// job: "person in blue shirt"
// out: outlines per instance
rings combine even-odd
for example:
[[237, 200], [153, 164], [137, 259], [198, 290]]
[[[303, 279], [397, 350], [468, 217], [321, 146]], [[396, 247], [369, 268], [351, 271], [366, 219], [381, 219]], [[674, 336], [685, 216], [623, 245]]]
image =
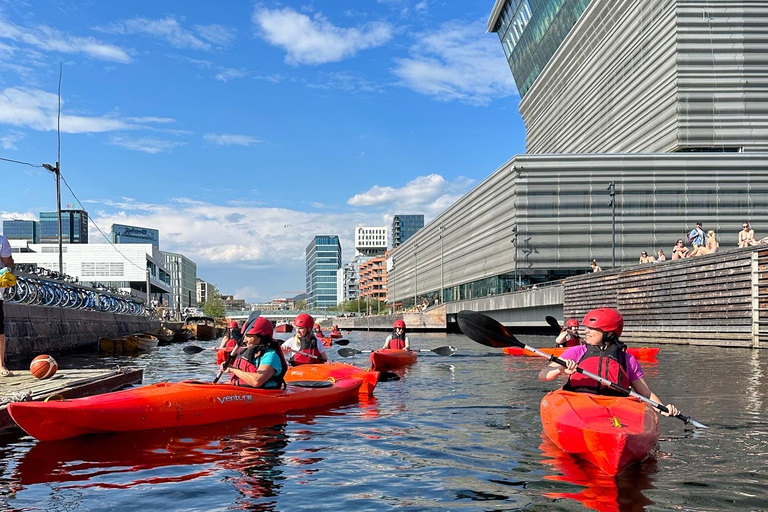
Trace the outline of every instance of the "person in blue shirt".
[[238, 353], [233, 362], [226, 367], [225, 371], [231, 374], [230, 384], [265, 389], [279, 389], [285, 386], [284, 377], [288, 367], [279, 345], [277, 341], [273, 339], [273, 327], [271, 321], [263, 317], [259, 317], [245, 334], [246, 346]]
[[697, 221], [695, 229], [694, 227], [688, 235], [688, 241], [694, 245], [694, 250], [698, 247], [704, 245], [705, 241], [705, 234], [702, 228], [702, 223]]

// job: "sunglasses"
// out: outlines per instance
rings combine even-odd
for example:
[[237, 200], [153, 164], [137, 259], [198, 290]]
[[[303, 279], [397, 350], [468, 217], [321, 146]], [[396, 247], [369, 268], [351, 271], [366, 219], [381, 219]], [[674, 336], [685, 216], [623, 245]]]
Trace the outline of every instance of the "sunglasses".
[[744, 225], [741, 227], [746, 228], [750, 227], [748, 226], [750, 225]]

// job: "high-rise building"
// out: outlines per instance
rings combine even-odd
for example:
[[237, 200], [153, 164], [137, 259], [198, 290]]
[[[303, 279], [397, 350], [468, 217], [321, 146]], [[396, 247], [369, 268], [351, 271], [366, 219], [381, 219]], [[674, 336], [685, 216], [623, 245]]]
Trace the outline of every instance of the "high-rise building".
[[196, 308], [198, 304], [197, 297], [197, 290], [196, 263], [183, 255], [175, 253], [162, 251], [165, 259], [165, 266], [170, 275], [171, 295], [169, 303], [172, 310], [180, 314], [187, 308]]
[[310, 309], [330, 307], [334, 307], [338, 304], [337, 289], [337, 274], [341, 264], [342, 251], [338, 235], [316, 235], [306, 248], [306, 277], [307, 305]]
[[25, 240], [31, 243], [39, 243], [40, 239], [37, 221], [29, 220], [7, 220], [3, 222], [3, 235], [8, 239]]
[[109, 237], [111, 242], [115, 244], [140, 243], [150, 243], [159, 249], [159, 231], [155, 229], [147, 228], [118, 224], [112, 224]]
[[[62, 238], [63, 243], [82, 244], [88, 244], [88, 213], [83, 210], [61, 210]], [[40, 212], [39, 216], [40, 238], [40, 243], [57, 243], [59, 238], [58, 217], [57, 212]]]
[[394, 216], [392, 224], [392, 248], [395, 248], [399, 246], [424, 226], [424, 214], [399, 214]]
[[355, 245], [356, 255], [362, 255], [367, 257], [371, 257], [381, 255], [387, 251], [388, 247], [387, 227], [355, 227]]
[[338, 270], [338, 282], [337, 286], [339, 299], [339, 303], [346, 301], [354, 301], [360, 296], [358, 285], [360, 277], [359, 268], [362, 263], [368, 259], [365, 255], [356, 255], [354, 259]]
[[388, 251], [385, 255], [371, 258], [361, 264], [359, 269], [360, 277], [359, 281], [360, 297], [371, 302], [375, 301], [386, 302], [387, 298], [387, 292], [388, 276], [386, 266]]
[[215, 286], [201, 279], [196, 278], [196, 282], [197, 296], [198, 307], [210, 299], [213, 294], [215, 290]]

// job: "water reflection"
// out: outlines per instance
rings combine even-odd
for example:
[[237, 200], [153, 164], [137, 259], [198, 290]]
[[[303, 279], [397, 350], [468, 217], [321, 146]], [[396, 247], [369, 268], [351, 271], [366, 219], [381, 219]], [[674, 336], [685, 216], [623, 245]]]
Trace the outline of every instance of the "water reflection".
[[544, 480], [564, 482], [584, 487], [580, 492], [548, 492], [543, 496], [554, 499], [565, 498], [581, 502], [584, 506], [599, 512], [643, 512], [646, 506], [653, 504], [641, 491], [653, 488], [654, 476], [657, 470], [656, 460], [652, 457], [639, 464], [631, 465], [615, 477], [606, 474], [596, 466], [587, 461], [563, 452], [542, 433], [542, 443], [539, 447], [545, 458], [542, 463], [552, 467], [559, 475], [544, 475]]

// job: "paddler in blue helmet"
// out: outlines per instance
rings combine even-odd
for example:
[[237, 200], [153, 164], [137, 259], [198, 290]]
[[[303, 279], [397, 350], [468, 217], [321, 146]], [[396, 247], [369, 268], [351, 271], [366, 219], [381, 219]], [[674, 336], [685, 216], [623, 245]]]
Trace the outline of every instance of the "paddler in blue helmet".
[[[538, 377], [540, 381], [552, 381], [562, 374], [569, 378], [562, 389], [571, 391], [592, 393], [602, 395], [624, 395], [619, 392], [577, 372], [577, 366], [623, 387], [632, 389], [637, 393], [658, 403], [662, 403], [658, 396], [652, 392], [645, 381], [642, 368], [634, 356], [626, 352], [626, 345], [619, 341], [619, 337], [623, 331], [623, 318], [619, 312], [611, 308], [598, 308], [587, 313], [582, 322], [585, 329], [585, 344], [568, 348], [560, 357], [566, 364], [565, 368], [557, 363], [551, 363], [541, 370]], [[667, 416], [676, 416], [680, 412], [673, 404], [667, 404], [668, 413], [661, 413]]]

